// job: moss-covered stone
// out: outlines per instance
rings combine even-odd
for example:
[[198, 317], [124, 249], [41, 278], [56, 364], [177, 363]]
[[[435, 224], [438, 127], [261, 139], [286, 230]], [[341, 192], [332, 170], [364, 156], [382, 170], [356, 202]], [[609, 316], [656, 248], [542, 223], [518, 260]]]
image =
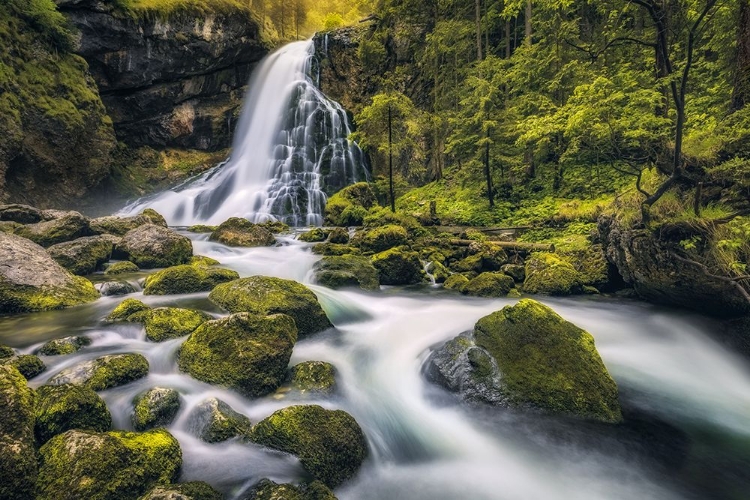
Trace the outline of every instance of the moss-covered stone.
[[141, 268], [162, 268], [189, 263], [193, 253], [192, 243], [190, 239], [162, 226], [151, 224], [146, 224], [126, 233], [120, 243], [116, 246], [115, 255], [119, 258], [123, 257], [132, 262]]
[[514, 282], [512, 278], [502, 273], [486, 272], [481, 274], [467, 283], [462, 287], [461, 292], [467, 295], [479, 297], [505, 297], [514, 287]]
[[126, 281], [106, 281], [108, 282], [97, 283], [94, 288], [103, 296], [107, 297], [116, 296], [121, 296], [136, 293], [135, 287]]
[[351, 244], [357, 245], [365, 251], [377, 253], [396, 247], [408, 244], [408, 235], [406, 229], [401, 226], [395, 225], [387, 225], [370, 229], [356, 234]]
[[28, 380], [29, 380], [37, 376], [46, 370], [46, 367], [42, 360], [36, 356], [32, 355], [18, 355], [8, 358], [0, 359], [0, 364], [10, 365], [14, 367]]
[[91, 339], [84, 336], [71, 336], [59, 339], [55, 339], [46, 343], [39, 349], [38, 353], [45, 356], [50, 356], [67, 355], [76, 352], [86, 346], [91, 344]]
[[202, 225], [195, 225], [188, 227], [187, 231], [194, 233], [211, 233], [215, 231], [216, 230], [218, 226]]
[[63, 370], [50, 380], [50, 385], [72, 384], [87, 387], [99, 391], [124, 385], [144, 377], [148, 374], [149, 364], [145, 357], [139, 354], [118, 354], [105, 356], [92, 360], [85, 361]]
[[260, 225], [252, 223], [246, 219], [234, 217], [229, 219], [217, 227], [215, 231], [211, 233], [210, 240], [234, 247], [254, 247], [271, 246], [277, 242], [272, 232]]
[[379, 271], [381, 285], [403, 285], [416, 284], [422, 282], [424, 278], [424, 274], [421, 262], [417, 253], [396, 248], [395, 248], [373, 255], [371, 259], [374, 267]]
[[290, 484], [279, 484], [267, 479], [262, 479], [249, 492], [245, 500], [336, 500], [335, 495], [326, 485], [319, 481], [314, 481], [311, 483], [298, 486]]
[[86, 430], [100, 432], [111, 430], [112, 422], [110, 413], [105, 402], [91, 388], [66, 384], [57, 386], [43, 386], [37, 389], [37, 403], [35, 409], [35, 424], [34, 431], [38, 447], [53, 437], [72, 429]]
[[310, 230], [299, 235], [298, 240], [305, 242], [314, 243], [326, 241], [328, 234], [326, 231], [321, 228], [315, 228]]
[[289, 280], [260, 276], [253, 276], [217, 286], [209, 295], [210, 300], [231, 313], [246, 312], [263, 315], [282, 313], [289, 316], [295, 321], [299, 336], [304, 337], [327, 329], [332, 326], [314, 293], [302, 284]]
[[525, 281], [526, 273], [525, 266], [517, 264], [506, 264], [501, 267], [501, 271], [512, 278], [515, 282], [522, 283]]
[[56, 244], [47, 249], [52, 258], [62, 266], [74, 274], [82, 276], [94, 273], [96, 270], [100, 269], [103, 264], [110, 260], [114, 247], [114, 243], [112, 237], [108, 236], [94, 236], [79, 238], [75, 240]]
[[509, 306], [479, 320], [475, 328], [475, 337], [477, 345], [485, 349], [496, 361], [502, 376], [503, 391], [514, 405], [535, 407], [551, 412], [616, 423], [622, 419], [618, 398], [617, 386], [604, 365], [595, 347], [593, 336], [563, 319], [548, 307], [530, 299], [524, 299], [514, 306]]
[[7, 346], [1, 345], [0, 346], [0, 360], [2, 359], [9, 358], [15, 355], [15, 351], [11, 348]]
[[130, 321], [144, 322], [146, 333], [146, 338], [152, 342], [160, 342], [188, 335], [197, 329], [202, 324], [213, 319], [210, 315], [196, 310], [176, 308], [155, 308], [130, 317]]
[[21, 204], [5, 204], [0, 206], [0, 221], [8, 221], [20, 224], [32, 224], [40, 222], [43, 220], [41, 211], [34, 207]]
[[461, 274], [454, 274], [447, 278], [443, 285], [445, 289], [450, 290], [462, 291], [465, 286], [470, 282], [469, 278]]
[[429, 273], [435, 281], [435, 283], [444, 283], [451, 276], [451, 272], [439, 261], [435, 260], [429, 262], [425, 269], [427, 273]]
[[581, 292], [581, 276], [569, 263], [550, 253], [535, 253], [525, 262], [526, 277], [523, 287], [524, 292], [532, 294], [543, 294], [563, 296]]
[[211, 291], [217, 285], [239, 279], [239, 274], [231, 270], [200, 265], [187, 264], [168, 268], [150, 275], [146, 278], [143, 294], [148, 295], [163, 295], [193, 293]]
[[328, 256], [315, 263], [313, 268], [314, 274], [314, 278], [317, 283], [330, 288], [337, 289], [345, 287], [359, 287], [365, 290], [375, 290], [379, 289], [379, 277], [378, 272], [368, 258], [359, 256], [349, 255], [341, 256]]
[[259, 444], [296, 455], [307, 472], [330, 487], [336, 487], [355, 475], [368, 453], [367, 442], [361, 429], [352, 416], [341, 410], [328, 410], [316, 405], [304, 405], [287, 407], [277, 411], [253, 427], [253, 440]]
[[237, 437], [249, 439], [252, 426], [250, 419], [234, 410], [226, 403], [215, 398], [211, 398], [199, 404], [189, 416], [188, 425], [192, 433], [205, 442], [212, 443], [220, 442]]
[[345, 244], [349, 243], [350, 239], [349, 232], [345, 229], [340, 227], [336, 227], [330, 231], [327, 242], [334, 244]]
[[37, 462], [34, 447], [34, 416], [35, 394], [28, 386], [23, 376], [12, 366], [0, 365], [0, 499], [34, 499], [34, 490], [37, 473]]
[[7, 221], [0, 221], [0, 232], [10, 234], [15, 234], [23, 225], [15, 222]]
[[213, 266], [218, 265], [221, 263], [217, 260], [206, 256], [194, 255], [190, 260], [189, 264], [195, 266]]
[[261, 316], [245, 313], [240, 313], [221, 319], [205, 323], [192, 333], [179, 350], [179, 366], [181, 370], [201, 381], [234, 389], [247, 396], [254, 397], [265, 395], [274, 391], [283, 381], [293, 348], [297, 338], [297, 330], [291, 317], [280, 314], [269, 316]]
[[131, 299], [126, 299], [117, 306], [107, 317], [107, 321], [127, 321], [133, 315], [139, 312], [145, 311], [151, 308], [139, 300], [130, 298]]
[[109, 234], [117, 236], [123, 236], [132, 230], [148, 224], [152, 224], [166, 228], [167, 224], [165, 220], [162, 216], [152, 209], [147, 209], [139, 215], [128, 217], [124, 217], [110, 216], [93, 219], [90, 223], [91, 230], [96, 234]]
[[133, 400], [134, 410], [130, 418], [136, 431], [143, 431], [158, 427], [168, 426], [174, 420], [181, 406], [180, 396], [178, 390], [167, 388], [155, 387], [137, 395]]
[[79, 499], [103, 500], [108, 499], [136, 500], [157, 485], [168, 485], [177, 479], [182, 463], [182, 454], [178, 441], [164, 429], [158, 429], [143, 433], [121, 432], [96, 433], [88, 431], [71, 430], [54, 437], [42, 447], [37, 492], [37, 499], [42, 500]]
[[332, 364], [326, 362], [316, 361], [308, 361], [297, 364], [290, 369], [291, 385], [302, 392], [313, 392], [317, 393], [330, 394], [334, 392], [336, 388], [336, 382], [335, 378], [336, 370]]
[[566, 251], [559, 254], [560, 259], [569, 263], [579, 274], [580, 281], [583, 286], [606, 289], [610, 282], [610, 276], [609, 265], [602, 249], [601, 245], [593, 245], [584, 249]]
[[364, 182], [360, 182], [347, 187], [339, 191], [328, 199], [325, 209], [325, 224], [332, 226], [343, 226], [345, 227], [362, 225], [369, 209], [377, 204], [377, 199], [374, 192], [368, 183]]
[[280, 221], [269, 221], [271, 220], [258, 224], [260, 226], [266, 229], [272, 233], [277, 234], [290, 232], [291, 229], [289, 225]]
[[74, 240], [90, 234], [89, 219], [77, 212], [70, 212], [59, 218], [23, 226], [16, 231], [17, 235], [27, 238], [36, 243], [44, 247], [49, 247], [56, 244]]
[[384, 208], [367, 215], [364, 220], [364, 227], [371, 228], [381, 227], [389, 225], [396, 225], [404, 228], [407, 232], [410, 239], [415, 239], [427, 235], [427, 231], [418, 220], [418, 219], [410, 215], [398, 212], [394, 213], [388, 208]]
[[104, 274], [108, 276], [115, 276], [125, 274], [134, 273], [140, 271], [139, 267], [135, 264], [126, 260], [121, 262], [117, 262], [112, 264], [107, 267]]
[[190, 482], [156, 487], [139, 499], [141, 500], [223, 500], [224, 496], [208, 484], [204, 482]]
[[338, 256], [350, 254], [355, 255], [359, 255], [362, 253], [360, 249], [346, 244], [338, 244], [328, 242], [324, 243], [318, 244], [312, 247], [312, 253], [317, 255], [334, 256]]
[[168, 226], [166, 219], [160, 214], [156, 210], [148, 208], [143, 211], [140, 215], [148, 220], [152, 224], [158, 225], [164, 227]]

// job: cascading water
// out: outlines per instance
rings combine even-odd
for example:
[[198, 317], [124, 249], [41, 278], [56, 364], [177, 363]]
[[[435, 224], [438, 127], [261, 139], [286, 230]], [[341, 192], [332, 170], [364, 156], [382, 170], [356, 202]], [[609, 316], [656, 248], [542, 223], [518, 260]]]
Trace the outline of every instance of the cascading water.
[[344, 108], [328, 99], [316, 86], [311, 77], [314, 61], [314, 44], [311, 40], [289, 44], [266, 58], [254, 72], [235, 136], [232, 155], [227, 161], [190, 183], [151, 198], [139, 200], [124, 209], [125, 214], [141, 212], [144, 208], [153, 208], [165, 216], [170, 225], [217, 224], [231, 217], [243, 217], [255, 222], [280, 220], [291, 225], [321, 225], [327, 196], [345, 186], [368, 178], [363, 154], [356, 144], [348, 139], [351, 129]]

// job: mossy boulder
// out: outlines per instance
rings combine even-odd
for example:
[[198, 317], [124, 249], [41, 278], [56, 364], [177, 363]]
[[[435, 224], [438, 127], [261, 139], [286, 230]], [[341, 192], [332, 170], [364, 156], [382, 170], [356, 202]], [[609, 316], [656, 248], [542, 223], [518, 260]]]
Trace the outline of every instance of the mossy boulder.
[[203, 233], [210, 233], [214, 232], [217, 228], [219, 226], [201, 225], [194, 225], [187, 228], [188, 231], [194, 233], [202, 234]]
[[236, 437], [249, 439], [252, 426], [249, 418], [237, 412], [224, 402], [215, 398], [211, 398], [199, 404], [189, 416], [188, 425], [191, 432], [205, 442], [214, 443], [225, 441]]
[[31, 206], [20, 204], [5, 204], [0, 206], [0, 221], [9, 221], [21, 224], [32, 224], [40, 222], [43, 220], [42, 214], [40, 210]]
[[224, 496], [208, 484], [204, 482], [197, 481], [163, 486], [157, 486], [145, 495], [140, 498], [140, 500], [223, 500]]
[[230, 218], [219, 226], [211, 234], [209, 239], [229, 246], [238, 247], [254, 247], [271, 246], [277, 242], [271, 231], [261, 225], [255, 224], [243, 218]]
[[37, 376], [46, 370], [46, 366], [42, 360], [36, 356], [32, 355], [16, 355], [11, 357], [0, 359], [0, 364], [10, 365], [14, 367], [28, 380], [29, 380]]
[[314, 243], [326, 241], [328, 234], [324, 229], [320, 228], [314, 228], [310, 230], [299, 235], [298, 240], [305, 242]]
[[195, 266], [204, 266], [202, 267], [219, 265], [221, 263], [215, 259], [206, 256], [194, 255], [190, 260], [189, 264]]
[[392, 225], [396, 225], [404, 228], [407, 232], [410, 239], [418, 238], [427, 235], [427, 231], [417, 219], [413, 216], [397, 212], [395, 213], [386, 207], [367, 215], [364, 220], [364, 225], [367, 229]]
[[425, 271], [430, 274], [435, 281], [435, 283], [444, 283], [451, 276], [451, 272], [439, 261], [431, 261], [426, 265]]
[[374, 192], [369, 184], [365, 182], [360, 182], [347, 187], [336, 193], [328, 199], [325, 209], [325, 224], [332, 226], [343, 226], [345, 227], [362, 225], [369, 209], [377, 204], [377, 199]]
[[23, 226], [16, 231], [17, 235], [27, 238], [44, 247], [49, 247], [56, 244], [73, 240], [91, 234], [89, 223], [89, 219], [77, 212], [69, 212], [62, 216], [54, 219]]
[[74, 274], [82, 276], [91, 274], [100, 269], [103, 264], [110, 260], [114, 246], [114, 242], [112, 238], [108, 236], [91, 236], [81, 238], [71, 241], [57, 244], [50, 247], [47, 250], [54, 260], [62, 266]]
[[158, 427], [168, 426], [174, 420], [181, 406], [180, 394], [177, 390], [169, 388], [155, 387], [137, 395], [133, 400], [134, 409], [131, 419], [134, 428], [138, 431], [143, 431]]
[[152, 342], [161, 342], [188, 335], [194, 331], [202, 324], [213, 319], [213, 317], [203, 312], [189, 309], [173, 308], [155, 308], [141, 314], [138, 321], [144, 323], [146, 332], [146, 338]]
[[342, 410], [328, 410], [316, 405], [298, 405], [281, 409], [257, 424], [252, 431], [253, 440], [257, 443], [275, 449], [296, 455], [307, 472], [330, 487], [334, 488], [354, 476], [367, 456], [368, 452], [366, 439], [360, 427], [352, 416]]
[[479, 320], [475, 328], [476, 344], [487, 351], [495, 360], [502, 375], [502, 390], [510, 404], [517, 406], [529, 406], [554, 413], [574, 416], [608, 422], [618, 422], [622, 419], [617, 386], [604, 365], [596, 349], [593, 337], [588, 333], [563, 319], [548, 307], [530, 299], [524, 299], [514, 306], [509, 306]]
[[124, 258], [132, 262], [141, 268], [160, 268], [174, 266], [189, 263], [193, 253], [192, 243], [190, 239], [162, 226], [151, 224], [146, 224], [130, 231], [123, 236], [122, 240], [116, 247], [115, 255], [119, 258]]
[[110, 265], [106, 268], [104, 274], [108, 276], [114, 276], [133, 273], [140, 271], [139, 267], [135, 264], [126, 260], [121, 262], [117, 262]]
[[328, 236], [328, 242], [334, 244], [345, 244], [349, 243], [350, 239], [349, 232], [345, 229], [341, 227], [336, 227], [331, 230]]
[[468, 249], [469, 255], [462, 259], [452, 262], [449, 267], [452, 271], [460, 273], [469, 272], [473, 272], [478, 273], [499, 271], [503, 265], [507, 262], [507, 255], [503, 249], [489, 242], [473, 242]]
[[373, 266], [378, 270], [380, 277], [380, 283], [383, 285], [405, 285], [421, 283], [424, 278], [424, 274], [421, 262], [418, 253], [396, 248], [395, 248], [373, 255], [371, 259]]
[[581, 285], [605, 290], [610, 286], [610, 266], [602, 249], [601, 245], [593, 245], [584, 249], [561, 252], [559, 256], [561, 259], [571, 264], [579, 274]]
[[350, 254], [355, 255], [359, 255], [362, 253], [360, 249], [346, 244], [339, 244], [328, 242], [322, 243], [313, 246], [311, 250], [313, 254], [329, 256], [338, 256]]
[[151, 224], [160, 226], [166, 228], [167, 224], [164, 218], [153, 209], [146, 209], [140, 214], [135, 216], [127, 217], [109, 216], [97, 218], [90, 221], [90, 226], [93, 233], [98, 234], [109, 234], [117, 236], [123, 236], [130, 231], [144, 225]]
[[461, 288], [461, 292], [466, 295], [481, 297], [505, 297], [514, 287], [514, 282], [512, 278], [502, 273], [490, 272], [486, 272], [481, 274], [467, 283]]
[[53, 385], [72, 384], [87, 387], [99, 391], [124, 385], [144, 377], [148, 374], [149, 364], [145, 357], [139, 354], [119, 354], [115, 355], [109, 355], [79, 363], [63, 370], [52, 378], [49, 383]]
[[38, 447], [42, 445], [55, 436], [74, 429], [105, 432], [111, 429], [112, 419], [106, 404], [96, 392], [87, 387], [66, 384], [57, 386], [43, 386], [37, 389], [37, 401], [35, 409], [35, 424], [34, 431]]
[[98, 433], [87, 431], [71, 430], [54, 437], [41, 448], [37, 495], [38, 500], [84, 499], [99, 500], [109, 499], [136, 500], [157, 485], [168, 485], [177, 479], [182, 465], [182, 454], [178, 441], [164, 429], [140, 433], [115, 431], [106, 433]]
[[23, 227], [23, 225], [15, 222], [5, 221], [0, 221], [0, 232], [9, 234], [13, 234], [21, 228]]
[[9, 358], [15, 355], [15, 351], [11, 348], [7, 346], [1, 345], [0, 346], [0, 360], [4, 359]]
[[40, 246], [24, 238], [0, 232], [0, 260], [3, 264], [0, 268], [0, 314], [7, 313], [30, 312], [57, 309], [82, 304], [96, 300], [99, 296], [92, 283], [84, 278], [73, 275], [62, 267]]
[[358, 287], [365, 290], [379, 290], [379, 274], [368, 258], [360, 256], [348, 255], [341, 256], [328, 256], [315, 263], [313, 267], [315, 282], [324, 286], [335, 289], [346, 287]]
[[224, 309], [232, 313], [247, 312], [259, 315], [282, 314], [290, 316], [296, 324], [298, 334], [301, 338], [333, 327], [313, 292], [302, 284], [289, 280], [260, 276], [253, 276], [216, 286], [209, 296], [210, 300]]
[[127, 321], [130, 317], [139, 312], [150, 310], [150, 307], [139, 300], [130, 298], [132, 299], [127, 299], [120, 303], [107, 317], [107, 321]]
[[201, 265], [194, 265], [189, 264], [167, 268], [150, 275], [146, 278], [143, 294], [148, 295], [162, 295], [192, 293], [211, 291], [217, 285], [239, 279], [239, 274], [231, 270]]
[[270, 220], [259, 224], [258, 225], [266, 229], [272, 233], [275, 234], [290, 232], [290, 226], [287, 224], [280, 221], [274, 220]]
[[526, 273], [525, 266], [518, 264], [506, 264], [501, 267], [501, 271], [512, 278], [515, 282], [522, 283], [525, 281]]
[[443, 283], [443, 287], [448, 290], [462, 291], [465, 286], [470, 282], [469, 278], [461, 274], [453, 274]]
[[319, 481], [314, 481], [311, 483], [298, 486], [290, 484], [278, 484], [268, 479], [262, 479], [253, 487], [245, 498], [245, 500], [336, 500], [335, 495], [326, 485]]
[[35, 393], [28, 386], [23, 376], [12, 366], [0, 365], [0, 499], [34, 499], [34, 491], [37, 474], [37, 463], [34, 445], [34, 421]]
[[290, 369], [291, 386], [302, 392], [312, 392], [317, 393], [330, 394], [334, 392], [336, 387], [336, 379], [335, 381], [336, 369], [332, 364], [320, 361], [308, 361], [297, 364]]
[[536, 253], [527, 259], [525, 267], [526, 275], [523, 287], [523, 291], [530, 294], [542, 294], [562, 296], [580, 293], [582, 284], [580, 275], [571, 264], [550, 253]]
[[395, 225], [386, 225], [371, 229], [358, 233], [352, 241], [352, 245], [357, 245], [365, 251], [377, 253], [396, 247], [408, 244], [408, 235], [406, 229], [401, 226]]
[[179, 366], [182, 371], [201, 381], [234, 389], [249, 397], [263, 396], [276, 390], [284, 379], [293, 348], [297, 338], [297, 330], [292, 317], [280, 314], [268, 316], [259, 316], [255, 314], [239, 313], [228, 317], [204, 323], [183, 343], [179, 352]]

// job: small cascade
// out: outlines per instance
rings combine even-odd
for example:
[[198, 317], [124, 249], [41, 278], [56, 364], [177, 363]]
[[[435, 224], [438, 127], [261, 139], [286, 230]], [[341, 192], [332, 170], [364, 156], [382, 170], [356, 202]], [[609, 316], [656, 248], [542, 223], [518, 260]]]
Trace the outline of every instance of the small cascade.
[[322, 224], [324, 207], [329, 195], [350, 184], [369, 179], [364, 156], [358, 145], [348, 139], [351, 129], [345, 110], [322, 93], [313, 80], [315, 46], [311, 40], [289, 44], [266, 58], [254, 72], [240, 119], [236, 129], [232, 155], [226, 162], [191, 182], [153, 197], [139, 200], [124, 209], [123, 214], [136, 213], [150, 207], [164, 215], [170, 225], [217, 224], [231, 217], [243, 217], [255, 222], [278, 220], [294, 226]]

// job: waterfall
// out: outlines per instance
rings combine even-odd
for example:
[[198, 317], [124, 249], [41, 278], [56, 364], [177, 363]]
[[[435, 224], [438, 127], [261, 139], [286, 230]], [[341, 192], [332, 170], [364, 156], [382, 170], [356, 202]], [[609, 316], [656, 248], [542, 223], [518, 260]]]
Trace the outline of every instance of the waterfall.
[[368, 179], [364, 157], [358, 145], [348, 139], [351, 129], [346, 113], [340, 105], [328, 99], [317, 87], [312, 78], [315, 50], [313, 41], [302, 41], [286, 45], [262, 61], [251, 78], [241, 116], [236, 128], [232, 154], [227, 161], [195, 179], [174, 189], [134, 202], [123, 210], [123, 214], [137, 213], [150, 207], [164, 215], [170, 225], [218, 224], [231, 217], [243, 217], [255, 222], [278, 220], [294, 226], [322, 224], [324, 207], [328, 196], [349, 184]]

